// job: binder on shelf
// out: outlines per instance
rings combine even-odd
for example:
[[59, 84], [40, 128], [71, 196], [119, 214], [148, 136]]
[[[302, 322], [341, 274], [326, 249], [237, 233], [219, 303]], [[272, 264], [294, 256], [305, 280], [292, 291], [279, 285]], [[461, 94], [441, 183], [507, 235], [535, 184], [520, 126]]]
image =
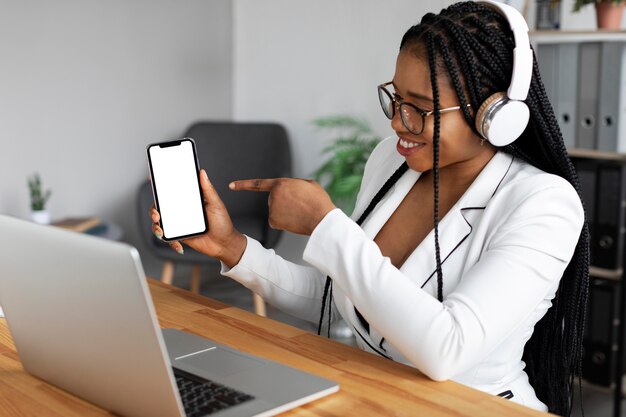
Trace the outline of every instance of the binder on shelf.
[[624, 125], [626, 121], [625, 110], [626, 103], [624, 97], [626, 92], [625, 79], [626, 66], [624, 65], [626, 42], [603, 42], [601, 48], [600, 85], [598, 107], [597, 140], [597, 149], [603, 151], [626, 152], [626, 129]]
[[[596, 171], [598, 162], [593, 160], [574, 158], [572, 161], [578, 174], [581, 191], [582, 200], [584, 206], [588, 224], [590, 236], [590, 241], [593, 242], [595, 234], [595, 216], [596, 194]], [[595, 258], [593, 243], [590, 246], [592, 265]]]
[[619, 90], [618, 107], [618, 115], [616, 119], [617, 137], [618, 144], [617, 151], [621, 153], [626, 153], [626, 42], [622, 42], [620, 69], [620, 78], [618, 90]]
[[608, 269], [618, 269], [622, 265], [624, 245], [624, 235], [626, 230], [624, 222], [624, 209], [626, 205], [626, 170], [623, 164], [605, 162], [598, 165], [597, 173], [596, 210], [594, 225], [594, 235], [592, 239], [592, 265]]
[[554, 108], [558, 100], [558, 80], [560, 76], [558, 72], [559, 66], [559, 44], [539, 44], [536, 49], [536, 55], [541, 77], [549, 99]]
[[591, 149], [596, 149], [596, 129], [598, 117], [598, 97], [600, 69], [601, 47], [601, 43], [597, 42], [586, 42], [580, 44], [579, 53], [579, 63], [578, 92], [577, 108], [578, 122], [576, 137], [576, 145], [578, 148]]
[[576, 146], [577, 125], [578, 79], [579, 74], [578, 65], [579, 45], [575, 43], [563, 43], [558, 46], [558, 64], [557, 83], [558, 97], [555, 103], [555, 111], [565, 144], [567, 148], [572, 148]]
[[604, 386], [610, 386], [614, 384], [617, 355], [619, 317], [619, 286], [617, 281], [598, 278], [594, 278], [590, 281], [589, 296], [585, 332], [583, 343], [582, 376], [589, 382]]
[[537, 45], [536, 54], [542, 80], [563, 136], [564, 142], [567, 148], [572, 148], [576, 146], [577, 102], [578, 80], [578, 43], [547, 43]]
[[538, 64], [542, 80], [549, 100], [555, 112], [555, 115], [558, 121], [557, 105], [559, 97], [558, 81], [560, 76], [559, 71], [559, 55], [560, 45], [556, 44], [539, 44], [535, 50]]

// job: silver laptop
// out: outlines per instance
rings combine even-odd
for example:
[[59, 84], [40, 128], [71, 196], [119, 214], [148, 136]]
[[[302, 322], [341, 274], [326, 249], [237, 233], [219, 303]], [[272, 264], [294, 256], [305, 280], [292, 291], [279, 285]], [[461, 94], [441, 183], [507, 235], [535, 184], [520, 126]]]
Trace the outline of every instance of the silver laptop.
[[[115, 413], [125, 416], [169, 417], [176, 416], [260, 416], [273, 415], [337, 391], [340, 387], [334, 382], [267, 360], [249, 355], [201, 337], [174, 329], [160, 330], [137, 250], [129, 245], [47, 226], [42, 226], [0, 215], [0, 227], [4, 244], [0, 253], [0, 301], [23, 366], [31, 374]], [[193, 323], [172, 323], [181, 327], [193, 327]]]

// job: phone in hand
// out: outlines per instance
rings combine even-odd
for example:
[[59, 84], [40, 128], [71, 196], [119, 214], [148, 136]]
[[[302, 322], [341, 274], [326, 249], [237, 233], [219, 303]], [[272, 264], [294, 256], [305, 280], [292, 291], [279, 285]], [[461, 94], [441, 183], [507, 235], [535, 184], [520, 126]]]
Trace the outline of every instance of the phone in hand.
[[192, 138], [184, 138], [177, 140], [147, 145], [147, 154], [153, 193], [155, 205], [160, 214], [160, 225], [163, 232], [162, 240], [168, 241], [181, 239], [205, 233], [208, 227], [199, 179], [199, 166], [195, 143]]

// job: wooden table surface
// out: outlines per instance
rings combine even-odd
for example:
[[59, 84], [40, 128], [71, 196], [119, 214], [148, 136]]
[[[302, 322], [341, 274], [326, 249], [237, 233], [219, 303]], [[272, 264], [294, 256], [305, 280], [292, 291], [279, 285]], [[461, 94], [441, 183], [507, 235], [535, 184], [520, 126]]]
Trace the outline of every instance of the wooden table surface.
[[[293, 327], [153, 280], [148, 281], [161, 326], [181, 329], [210, 338], [243, 351], [273, 360], [336, 381], [341, 385], [339, 392], [287, 412], [283, 416], [482, 416], [544, 416], [548, 415], [495, 396], [489, 395], [453, 382], [433, 382], [415, 369]], [[100, 408], [27, 374], [22, 367], [4, 319], [0, 319], [0, 416], [101, 416], [110, 414]]]

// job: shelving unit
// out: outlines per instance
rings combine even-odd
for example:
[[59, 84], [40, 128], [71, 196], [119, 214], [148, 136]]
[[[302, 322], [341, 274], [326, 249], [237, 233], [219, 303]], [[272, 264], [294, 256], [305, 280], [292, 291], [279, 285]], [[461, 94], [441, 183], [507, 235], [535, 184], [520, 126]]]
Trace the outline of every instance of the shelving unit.
[[[624, 373], [624, 343], [626, 328], [624, 317], [626, 317], [626, 285], [624, 285], [624, 261], [626, 258], [626, 242], [622, 242], [622, 247], [620, 248], [622, 252], [621, 260], [617, 268], [613, 269], [602, 268], [595, 266], [590, 266], [589, 273], [591, 279], [601, 279], [611, 281], [617, 286], [618, 296], [618, 313], [617, 317], [612, 324], [617, 326], [617, 334], [615, 339], [615, 343], [612, 347], [615, 354], [615, 365], [613, 377], [613, 383], [610, 385], [613, 390], [613, 417], [621, 417], [621, 413], [623, 396], [622, 392], [623, 386], [622, 378]], [[617, 163], [622, 165], [622, 169], [626, 171], [626, 154], [585, 149], [573, 148], [568, 150], [568, 152], [573, 161], [580, 160], [585, 160], [594, 161], [599, 164], [606, 163]], [[626, 202], [622, 200], [618, 209], [623, 211], [626, 210]]]
[[[570, 156], [577, 166], [592, 229], [592, 261], [597, 264], [590, 267], [590, 313], [585, 340], [586, 349], [584, 374], [590, 380], [612, 386], [614, 395], [613, 416], [621, 417], [622, 401], [622, 376], [624, 372], [624, 354], [626, 287], [624, 283], [624, 261], [626, 257], [626, 233], [621, 230], [626, 226], [626, 174], [626, 138], [626, 31], [575, 31], [543, 30], [528, 33], [535, 51], [546, 91], [552, 104]], [[613, 189], [619, 190], [617, 197]]]

